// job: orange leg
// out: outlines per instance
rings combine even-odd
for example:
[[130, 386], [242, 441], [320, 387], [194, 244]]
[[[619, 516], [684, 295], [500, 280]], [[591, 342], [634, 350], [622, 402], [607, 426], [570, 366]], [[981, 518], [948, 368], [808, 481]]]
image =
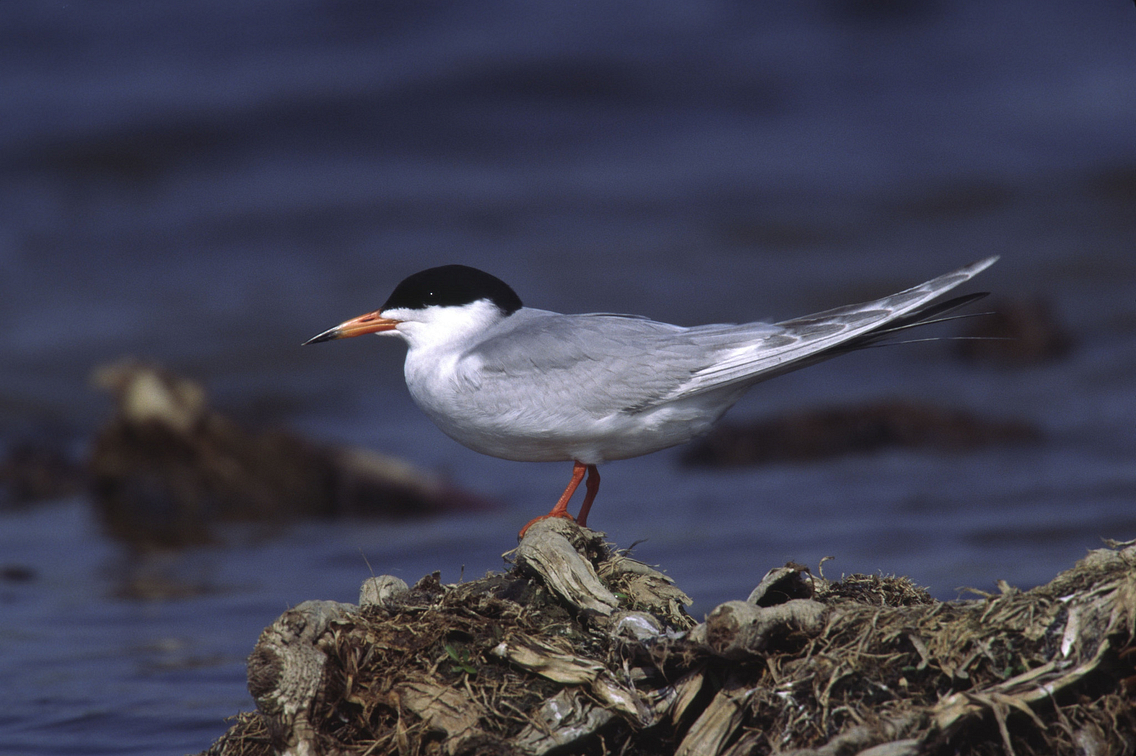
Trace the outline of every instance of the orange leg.
[[600, 482], [600, 477], [596, 465], [588, 465], [587, 470], [588, 474], [586, 484], [586, 494], [577, 519], [577, 523], [582, 526], [586, 526], [587, 517], [598, 490]]
[[575, 519], [567, 512], [568, 503], [587, 473], [586, 496], [580, 512], [579, 523], [583, 526], [599, 486], [599, 476], [595, 465], [585, 465], [576, 460], [573, 470], [572, 477], [567, 487], [551, 511], [547, 514], [533, 519], [522, 528], [519, 535], [523, 537], [528, 528], [536, 522], [545, 519], [555, 517], [565, 518], [571, 520]]

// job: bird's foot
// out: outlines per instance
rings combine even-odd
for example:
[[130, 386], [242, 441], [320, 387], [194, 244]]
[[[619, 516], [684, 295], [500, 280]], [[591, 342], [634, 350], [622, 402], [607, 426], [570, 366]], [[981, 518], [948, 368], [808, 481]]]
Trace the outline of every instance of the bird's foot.
[[526, 532], [531, 526], [540, 521], [552, 518], [560, 518], [575, 522], [575, 518], [566, 511], [557, 511], [555, 510], [547, 514], [537, 517], [528, 522], [519, 532], [518, 539], [523, 538]]

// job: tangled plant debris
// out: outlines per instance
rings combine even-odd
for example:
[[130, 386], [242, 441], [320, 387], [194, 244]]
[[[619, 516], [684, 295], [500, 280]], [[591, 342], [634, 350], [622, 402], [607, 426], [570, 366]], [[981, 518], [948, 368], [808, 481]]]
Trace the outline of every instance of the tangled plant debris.
[[898, 756], [920, 754], [1129, 754], [1136, 751], [1136, 645], [1136, 542], [1109, 544], [1043, 586], [1023, 592], [1002, 584], [1001, 593], [967, 601], [939, 602], [904, 578], [854, 576], [832, 583], [795, 564], [770, 571], [746, 601], [726, 602], [698, 624], [684, 611], [690, 600], [663, 574], [604, 543], [600, 534], [554, 519], [529, 528], [508, 572], [457, 585], [443, 585], [435, 572], [411, 587], [388, 575], [364, 583], [359, 606], [312, 600], [290, 610], [265, 630], [249, 661], [249, 687], [259, 711], [239, 715], [230, 730], [204, 754], [223, 756], [271, 754], [645, 754], [724, 755], [763, 754]]
[[298, 517], [370, 516], [385, 517], [421, 516], [448, 510], [486, 508], [488, 503], [400, 460], [363, 449], [315, 444], [283, 431], [252, 432], [211, 407], [201, 384], [150, 365], [127, 360], [101, 367], [95, 372], [94, 383], [115, 395], [116, 413], [95, 437], [88, 465], [91, 491], [99, 517], [109, 534], [140, 552], [198, 545], [217, 539], [217, 525], [228, 522], [276, 523]]
[[683, 464], [723, 468], [764, 464], [786, 460], [812, 460], [888, 448], [912, 448], [951, 453], [992, 445], [1020, 445], [1038, 442], [1042, 436], [1041, 430], [1025, 421], [988, 418], [964, 410], [901, 400], [888, 400], [857, 406], [807, 409], [746, 423], [726, 423], [718, 425], [706, 436], [692, 444], [682, 455]]

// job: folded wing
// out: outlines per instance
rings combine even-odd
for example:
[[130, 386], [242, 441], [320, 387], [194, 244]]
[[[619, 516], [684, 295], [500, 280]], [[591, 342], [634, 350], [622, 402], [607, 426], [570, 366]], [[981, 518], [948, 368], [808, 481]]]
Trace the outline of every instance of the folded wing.
[[668, 401], [739, 384], [749, 385], [868, 345], [899, 331], [931, 321], [984, 295], [973, 294], [938, 303], [934, 300], [973, 277], [997, 261], [998, 257], [990, 257], [901, 292], [870, 302], [842, 307], [776, 323], [777, 332], [722, 351], [715, 362], [695, 371], [688, 381], [663, 401]]

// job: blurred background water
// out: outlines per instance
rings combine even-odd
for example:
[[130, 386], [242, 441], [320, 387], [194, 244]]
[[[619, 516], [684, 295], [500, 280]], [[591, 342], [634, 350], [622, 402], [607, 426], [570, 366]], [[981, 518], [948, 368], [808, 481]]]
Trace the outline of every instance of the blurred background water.
[[973, 286], [1006, 297], [1044, 297], [1075, 343], [1066, 358], [1018, 368], [957, 361], [949, 341], [871, 350], [760, 385], [729, 415], [738, 421], [805, 407], [903, 397], [1036, 424], [1044, 442], [946, 454], [902, 450], [721, 471], [679, 466], [680, 449], [608, 465], [591, 524], [669, 573], [695, 600], [696, 617], [724, 599], [743, 598], [766, 570], [790, 559], [840, 572], [905, 573], [943, 599], [1005, 579], [1023, 588], [1044, 582], [1106, 538], [1136, 537], [1136, 254], [1136, 12], [1129, 3], [821, 0], [782, 4], [698, 1], [527, 3], [204, 0], [194, 3], [27, 1], [0, 5], [0, 447], [49, 436], [80, 456], [111, 404], [87, 383], [93, 366], [130, 354], [205, 381], [216, 404], [243, 421], [398, 454], [500, 504], [494, 511], [404, 522], [298, 523], [271, 537], [168, 555], [172, 569], [201, 590], [150, 602], [121, 596], [122, 548], [103, 537], [84, 496], [0, 512], [0, 752], [18, 754], [173, 753], [202, 750], [225, 729], [224, 717], [251, 708], [243, 666], [261, 628], [304, 599], [352, 600], [371, 571], [414, 580], [437, 568], [447, 583], [500, 568], [518, 526], [549, 507], [567, 480], [569, 465], [511, 463], [480, 456], [443, 437], [411, 403], [401, 379], [402, 347], [368, 338], [300, 350], [302, 340], [381, 303], [398, 280], [427, 266], [460, 261], [500, 275], [532, 306], [564, 311], [626, 311], [683, 324], [788, 317], [889, 293], [993, 253], [1004, 257]]

